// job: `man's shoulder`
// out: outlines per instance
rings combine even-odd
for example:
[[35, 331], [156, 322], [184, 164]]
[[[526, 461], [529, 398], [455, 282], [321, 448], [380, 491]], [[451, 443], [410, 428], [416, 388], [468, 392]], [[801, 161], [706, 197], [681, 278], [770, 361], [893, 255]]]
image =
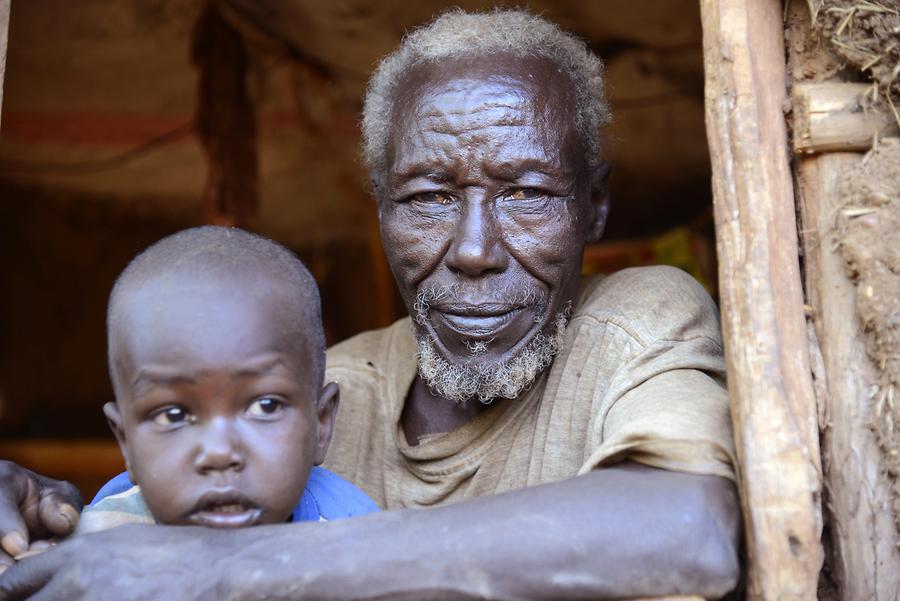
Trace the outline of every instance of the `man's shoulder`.
[[660, 265], [625, 269], [604, 277], [592, 277], [584, 283], [579, 304], [572, 322], [590, 322], [618, 327], [646, 346], [659, 339], [681, 340], [698, 336], [705, 336], [718, 343], [720, 339], [720, 327], [717, 308], [707, 291], [690, 275], [678, 268]]
[[416, 373], [416, 354], [417, 348], [409, 318], [404, 318], [385, 328], [362, 333], [328, 349], [325, 380], [335, 382], [340, 386], [341, 406], [335, 438], [340, 438], [341, 426], [349, 427], [350, 423], [356, 423], [351, 429], [356, 443], [361, 429], [365, 432], [364, 422], [378, 415], [392, 415], [394, 410], [403, 400]]
[[384, 328], [363, 332], [336, 344], [328, 349], [327, 369], [346, 368], [360, 368], [369, 367], [373, 357], [383, 357], [398, 343], [398, 338], [405, 334], [411, 337], [410, 320], [407, 316]]
[[396, 353], [398, 345], [404, 347], [413, 345], [412, 338], [411, 322], [408, 317], [399, 320], [387, 327], [363, 332], [331, 347], [327, 351], [327, 361], [326, 370], [330, 372], [339, 370], [344, 371], [368, 371], [374, 369], [384, 368], [384, 364], [387, 358]]

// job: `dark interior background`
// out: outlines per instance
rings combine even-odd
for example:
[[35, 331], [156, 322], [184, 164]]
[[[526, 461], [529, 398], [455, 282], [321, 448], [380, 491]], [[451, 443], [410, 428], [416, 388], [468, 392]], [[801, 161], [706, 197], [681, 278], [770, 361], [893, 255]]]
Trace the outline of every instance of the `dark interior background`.
[[166, 234], [207, 220], [202, 208], [210, 164], [193, 126], [198, 109], [198, 69], [191, 61], [192, 40], [202, 11], [212, 7], [235, 32], [248, 56], [245, 78], [256, 126], [255, 146], [259, 169], [257, 214], [252, 228], [291, 247], [310, 267], [322, 287], [326, 329], [331, 343], [388, 323], [404, 314], [380, 248], [374, 208], [358, 158], [359, 116], [366, 80], [380, 57], [394, 48], [406, 31], [455, 4], [470, 10], [523, 4], [580, 36], [605, 59], [609, 97], [616, 117], [607, 142], [613, 169], [613, 206], [606, 239], [586, 252], [585, 273], [608, 272], [631, 265], [668, 262], [687, 269], [714, 291], [715, 255], [710, 215], [709, 165], [703, 119], [703, 67], [698, 2], [691, 0], [555, 0], [509, 3], [376, 0], [233, 0], [205, 3], [194, 0], [13, 0], [0, 139], [0, 458], [14, 458], [42, 471], [74, 480], [87, 495], [120, 464], [99, 407], [112, 396], [106, 373], [104, 318], [106, 298], [116, 275], [138, 251]]

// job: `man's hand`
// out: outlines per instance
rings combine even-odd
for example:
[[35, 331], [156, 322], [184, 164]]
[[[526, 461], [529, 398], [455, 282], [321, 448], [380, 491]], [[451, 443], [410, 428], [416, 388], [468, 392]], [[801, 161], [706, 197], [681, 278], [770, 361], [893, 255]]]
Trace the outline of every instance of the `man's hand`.
[[0, 576], [0, 601], [16, 601], [39, 595], [40, 599], [64, 600], [119, 601], [123, 599], [153, 599], [215, 601], [221, 598], [217, 591], [224, 576], [211, 565], [209, 549], [214, 545], [208, 539], [215, 538], [216, 550], [228, 557], [228, 552], [223, 547], [231, 534], [197, 527], [171, 527], [151, 525], [126, 525], [98, 533], [75, 537], [59, 544], [43, 553], [20, 561]]
[[36, 543], [44, 539], [69, 536], [76, 527], [83, 502], [76, 488], [68, 482], [56, 481], [39, 475], [9, 461], [0, 461], [0, 574], [14, 563], [14, 558], [34, 548]]

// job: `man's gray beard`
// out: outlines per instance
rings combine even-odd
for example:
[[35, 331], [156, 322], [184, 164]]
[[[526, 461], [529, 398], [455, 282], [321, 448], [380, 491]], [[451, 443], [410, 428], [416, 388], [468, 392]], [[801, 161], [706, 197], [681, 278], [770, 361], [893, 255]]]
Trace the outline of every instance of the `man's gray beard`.
[[418, 345], [418, 373], [434, 393], [451, 400], [465, 402], [477, 396], [482, 403], [488, 404], [497, 397], [513, 399], [530, 387], [541, 372], [550, 365], [562, 348], [569, 313], [568, 309], [557, 314], [554, 324], [554, 331], [550, 336], [539, 333], [518, 353], [508, 361], [479, 366], [451, 364], [438, 353], [434, 343], [427, 334], [416, 334]]

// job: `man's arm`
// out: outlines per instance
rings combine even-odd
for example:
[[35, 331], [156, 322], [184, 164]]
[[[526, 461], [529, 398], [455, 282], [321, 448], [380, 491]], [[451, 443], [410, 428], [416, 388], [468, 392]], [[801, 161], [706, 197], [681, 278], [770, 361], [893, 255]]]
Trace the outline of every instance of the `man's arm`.
[[0, 601], [19, 599], [41, 589], [41, 599], [242, 599], [573, 599], [622, 598], [658, 594], [692, 593], [715, 599], [731, 591], [738, 579], [739, 510], [734, 486], [723, 478], [667, 472], [627, 463], [565, 481], [431, 509], [395, 511], [325, 524], [259, 527], [235, 531], [158, 527], [127, 527], [75, 539], [19, 564], [0, 577]]
[[39, 475], [9, 461], [0, 461], [0, 573], [14, 563], [12, 558], [28, 550], [30, 545], [41, 539], [66, 536], [72, 533], [76, 527], [83, 502], [76, 488], [68, 482], [56, 481]]

